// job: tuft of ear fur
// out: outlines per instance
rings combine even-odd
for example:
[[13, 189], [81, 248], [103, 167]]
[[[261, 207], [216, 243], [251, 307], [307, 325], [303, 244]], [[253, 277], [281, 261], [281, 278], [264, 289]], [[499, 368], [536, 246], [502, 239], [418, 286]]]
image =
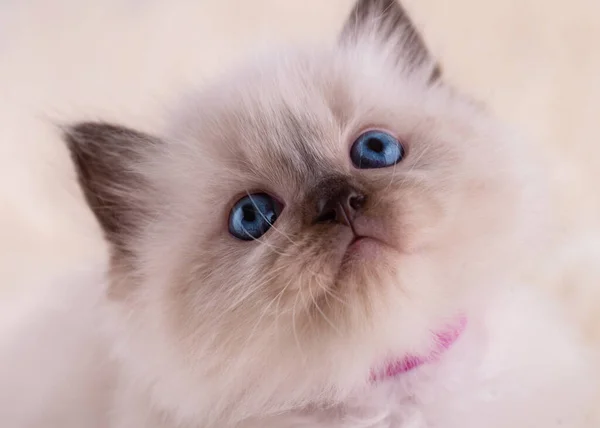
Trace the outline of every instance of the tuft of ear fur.
[[358, 0], [351, 12], [341, 32], [340, 43], [344, 46], [350, 46], [359, 44], [364, 41], [379, 44], [381, 48], [391, 55], [396, 64], [411, 70], [421, 70], [427, 73], [429, 82], [436, 82], [441, 76], [441, 68], [430, 53], [421, 35], [415, 27], [407, 13], [398, 0]]
[[160, 143], [157, 138], [117, 125], [100, 122], [84, 122], [63, 128], [63, 137], [67, 144], [85, 199], [99, 222], [108, 241], [118, 252], [127, 252], [126, 245], [128, 239], [136, 229], [146, 209], [144, 199], [148, 192], [149, 183], [142, 172], [141, 166], [149, 151]]

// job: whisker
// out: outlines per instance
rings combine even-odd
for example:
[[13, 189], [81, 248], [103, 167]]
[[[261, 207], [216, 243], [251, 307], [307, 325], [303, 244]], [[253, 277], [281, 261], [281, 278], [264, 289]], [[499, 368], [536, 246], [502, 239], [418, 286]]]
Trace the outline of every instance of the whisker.
[[[319, 305], [317, 301], [315, 299], [313, 294], [312, 293], [310, 285], [309, 286], [309, 291], [314, 306], [321, 315], [326, 322], [331, 326], [338, 335], [341, 335], [341, 333], [337, 327], [334, 324], [326, 315], [322, 310]], [[322, 289], [325, 289], [323, 288], [325, 287], [318, 282], [318, 278], [317, 276], [313, 276], [313, 278], [317, 281], [317, 285]]]
[[256, 238], [252, 237], [252, 240], [257, 242], [268, 247], [276, 254], [282, 257], [290, 257], [290, 254], [282, 253], [277, 247], [272, 244], [271, 244], [260, 238]]
[[297, 292], [295, 301], [293, 306], [292, 317], [292, 327], [293, 333], [297, 347], [299, 352], [303, 357], [304, 361], [307, 358], [304, 356], [298, 335], [297, 331], [296, 320], [296, 310], [298, 302], [298, 300], [301, 294], [301, 290], [298, 290]]
[[382, 195], [377, 202], [373, 205], [371, 209], [373, 209], [377, 207], [381, 202], [383, 200], [383, 196], [392, 185], [393, 184], [397, 168], [398, 163], [395, 163], [393, 167], [392, 172], [389, 183], [387, 185], [382, 191], [381, 193]]
[[429, 149], [431, 147], [428, 145], [426, 145], [423, 150], [416, 159], [411, 167], [405, 175], [403, 180], [400, 184], [404, 184], [408, 178], [408, 176], [415, 168], [420, 160]]
[[295, 246], [299, 245], [286, 234], [273, 225], [275, 224], [270, 222], [258, 208], [251, 195], [247, 190], [246, 193], [256, 210], [265, 221], [269, 224], [271, 228], [280, 234], [292, 243], [292, 245], [297, 245]]
[[278, 293], [276, 305], [275, 310], [275, 319], [274, 319], [276, 331], [280, 330], [279, 329], [279, 318], [281, 313], [279, 312], [279, 308], [282, 296], [283, 296], [288, 287], [292, 284], [293, 280], [293, 278], [288, 281], [288, 282], [284, 288]]
[[[261, 280], [251, 287], [246, 290], [240, 295], [230, 304], [228, 309], [232, 310], [238, 307], [246, 299], [255, 292], [277, 276], [277, 275], [288, 266], [283, 265], [278, 268], [274, 270], [267, 275], [260, 279]], [[229, 295], [233, 294], [233, 291], [229, 291]]]
[[271, 300], [263, 310], [260, 316], [254, 325], [242, 348], [243, 349], [245, 349], [250, 341], [254, 336], [258, 327], [263, 319], [266, 315], [268, 311], [272, 304], [276, 301], [276, 297]]
[[348, 306], [348, 302], [344, 300], [340, 297], [337, 294], [335, 290], [329, 288], [325, 289], [325, 290], [328, 296], [330, 296], [336, 300], [341, 304], [347, 307]]
[[[411, 172], [415, 169], [419, 161], [429, 149], [430, 146], [425, 146], [425, 147], [414, 161], [413, 165], [410, 168], [404, 175], [403, 179], [400, 183], [400, 186], [406, 183], [406, 181]], [[395, 175], [397, 170], [396, 166], [399, 164], [395, 164], [392, 172], [390, 180], [387, 186], [383, 189], [382, 194], [377, 203], [370, 208], [372, 209], [376, 208], [380, 204], [383, 199], [383, 195], [392, 185], [394, 181]]]

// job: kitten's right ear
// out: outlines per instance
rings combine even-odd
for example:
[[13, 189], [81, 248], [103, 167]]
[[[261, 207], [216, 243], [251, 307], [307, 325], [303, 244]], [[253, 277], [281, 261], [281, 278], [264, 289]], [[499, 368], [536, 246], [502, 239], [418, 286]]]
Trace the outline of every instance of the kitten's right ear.
[[67, 144], [71, 157], [74, 162], [78, 180], [86, 200], [102, 228], [105, 236], [118, 252], [127, 252], [127, 242], [148, 213], [148, 201], [150, 193], [150, 184], [143, 171], [143, 165], [149, 153], [160, 144], [160, 140], [140, 132], [116, 125], [99, 122], [85, 122], [63, 128], [63, 137]]
[[363, 42], [369, 43], [392, 60], [396, 65], [409, 70], [419, 70], [425, 73], [429, 82], [437, 81], [441, 75], [441, 68], [428, 49], [421, 35], [405, 10], [398, 0], [357, 0], [341, 32], [339, 41], [342, 46], [354, 46]]

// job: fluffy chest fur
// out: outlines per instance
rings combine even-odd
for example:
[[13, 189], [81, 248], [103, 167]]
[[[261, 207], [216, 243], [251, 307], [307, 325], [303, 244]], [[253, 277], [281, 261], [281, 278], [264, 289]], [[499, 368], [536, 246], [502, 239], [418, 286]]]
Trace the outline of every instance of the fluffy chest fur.
[[[554, 426], [595, 427], [592, 413], [596, 371], [591, 358], [575, 332], [569, 329], [560, 310], [520, 285], [519, 291], [499, 295], [494, 305], [476, 312], [460, 338], [439, 360], [393, 378], [356, 390], [343, 401], [330, 407], [319, 406], [241, 422], [230, 426], [245, 428], [325, 427], [330, 428], [418, 428], [520, 427], [545, 428]], [[4, 381], [0, 404], [3, 426], [26, 428], [121, 428], [143, 426], [147, 428], [176, 428], [213, 426], [179, 419], [188, 409], [161, 407], [155, 394], [167, 392], [155, 390], [142, 379], [136, 379], [118, 355], [119, 335], [102, 295], [99, 275], [87, 273], [56, 287], [51, 295], [14, 309], [11, 321], [4, 320], [14, 335], [9, 352], [3, 347], [0, 375]], [[206, 386], [199, 384], [194, 392], [204, 392], [209, 403], [219, 401]], [[172, 384], [170, 394], [187, 394], [185, 383]]]

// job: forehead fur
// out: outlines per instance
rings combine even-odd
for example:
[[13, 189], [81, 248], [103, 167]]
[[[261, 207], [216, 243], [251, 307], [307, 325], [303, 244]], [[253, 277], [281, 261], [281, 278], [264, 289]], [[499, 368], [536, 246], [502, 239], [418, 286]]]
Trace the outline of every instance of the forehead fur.
[[[182, 143], [183, 161], [196, 162], [195, 174], [203, 174], [197, 168], [200, 163], [210, 177], [219, 176], [223, 183], [231, 184], [230, 180], [244, 181], [246, 187], [276, 183], [297, 186], [287, 190], [291, 193], [305, 190], [308, 184], [317, 182], [325, 174], [348, 174], [351, 168], [349, 157], [350, 145], [359, 134], [369, 128], [387, 129], [406, 138], [408, 144], [427, 128], [429, 133], [437, 131], [431, 125], [438, 120], [441, 126], [450, 106], [463, 110], [451, 114], [459, 130], [461, 122], [467, 128], [470, 114], [479, 114], [469, 104], [455, 98], [449, 89], [441, 85], [430, 85], [427, 71], [409, 71], [402, 74], [374, 44], [368, 52], [358, 52], [356, 48], [336, 49], [323, 53], [300, 51], [282, 53], [263, 62], [255, 63], [200, 95], [178, 111], [169, 138]], [[196, 157], [206, 152], [206, 166]], [[168, 150], [178, 150], [175, 144]], [[425, 138], [421, 138], [421, 144], [426, 144]]]

